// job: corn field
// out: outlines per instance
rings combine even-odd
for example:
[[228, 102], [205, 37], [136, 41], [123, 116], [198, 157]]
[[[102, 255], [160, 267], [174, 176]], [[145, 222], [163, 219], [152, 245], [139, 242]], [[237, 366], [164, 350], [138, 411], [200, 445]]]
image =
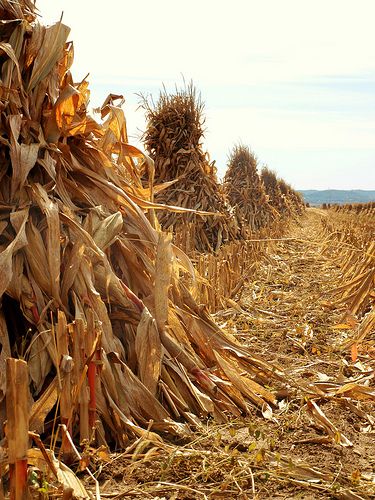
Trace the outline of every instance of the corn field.
[[[163, 473], [173, 475], [127, 493], [143, 498], [164, 498], [154, 492], [204, 496], [226, 491], [230, 498], [256, 498], [255, 490], [265, 471], [279, 481], [294, 481], [300, 488], [320, 487], [330, 492], [337, 478], [338, 498], [357, 498], [343, 478], [295, 462], [266, 437], [268, 430], [253, 429], [251, 421], [281, 433], [291, 414], [312, 423], [322, 432], [317, 442], [346, 449], [354, 446], [344, 429], [330, 420], [321, 408], [328, 399], [334, 405], [342, 404], [373, 425], [369, 409], [360, 406], [363, 399], [370, 406], [375, 400], [370, 373], [375, 321], [374, 204], [306, 211], [301, 197], [293, 188], [266, 167], [259, 174], [257, 158], [247, 146], [234, 146], [223, 183], [218, 181], [215, 165], [203, 149], [203, 105], [193, 85], [171, 95], [162, 92], [156, 105], [144, 98], [148, 124], [143, 139], [147, 154], [129, 143], [122, 96], [109, 94], [101, 108], [98, 121], [88, 113], [89, 81], [76, 83], [70, 70], [74, 57], [69, 27], [60, 22], [47, 27], [39, 22], [33, 0], [1, 0], [0, 5], [0, 429], [0, 498], [101, 498], [103, 491], [102, 471], [121, 459], [127, 460], [125, 469], [135, 478], [143, 463], [159, 465], [163, 456], [169, 457]], [[350, 351], [352, 364], [361, 359], [361, 376], [352, 379], [349, 367], [340, 380], [320, 372], [320, 382], [310, 377], [305, 357], [298, 358], [291, 346], [310, 356], [307, 338], [310, 333], [307, 312], [297, 309], [304, 287], [297, 293], [299, 263], [305, 258], [307, 267], [319, 255], [331, 273], [336, 268], [335, 283], [322, 304], [341, 312], [340, 322], [331, 328], [349, 333], [339, 349]], [[200, 463], [191, 484], [173, 482], [181, 463]], [[247, 426], [254, 440], [245, 445], [223, 442], [225, 432], [234, 439], [237, 427]], [[289, 363], [274, 357], [277, 338], [283, 340]], [[113, 483], [107, 497], [127, 498]], [[211, 461], [216, 472], [226, 469], [226, 480], [211, 476]], [[263, 342], [268, 332], [279, 334], [267, 347]], [[280, 255], [285, 254], [294, 265], [292, 273]], [[365, 489], [362, 476], [355, 485], [361, 495]], [[291, 291], [293, 303], [283, 299]], [[342, 357], [331, 362], [341, 367]], [[289, 326], [284, 339], [283, 323]]]

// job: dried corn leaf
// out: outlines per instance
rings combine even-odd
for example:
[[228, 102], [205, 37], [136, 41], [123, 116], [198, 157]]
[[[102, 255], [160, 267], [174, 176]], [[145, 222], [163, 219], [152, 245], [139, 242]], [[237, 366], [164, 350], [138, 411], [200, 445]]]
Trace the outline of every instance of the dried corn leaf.
[[230, 359], [224, 357], [215, 351], [215, 356], [220, 367], [228, 378], [239, 391], [259, 407], [264, 408], [264, 398], [270, 402], [275, 404], [275, 396], [271, 393], [255, 382], [248, 378], [240, 375], [238, 369], [236, 369], [235, 365], [233, 366]]
[[63, 47], [70, 32], [70, 28], [59, 22], [47, 28], [46, 27], [44, 35], [43, 42], [39, 47], [34, 63], [32, 72], [26, 90], [29, 92], [35, 88], [38, 83], [49, 75], [54, 69], [55, 64], [57, 63], [62, 56], [63, 51]]
[[50, 463], [52, 463], [57, 473], [57, 481], [66, 489], [72, 489], [73, 497], [79, 499], [87, 499], [91, 498], [89, 494], [81, 482], [69, 467], [57, 460], [54, 454], [51, 450], [46, 450], [50, 461], [47, 461], [40, 449], [31, 448], [28, 452], [28, 464], [38, 468], [43, 474], [48, 475], [50, 471]]
[[7, 248], [0, 253], [0, 297], [2, 296], [10, 282], [12, 278], [13, 273], [12, 258], [14, 253], [27, 244], [27, 240], [25, 230], [26, 223], [28, 218], [28, 208], [15, 213], [11, 217], [11, 222], [16, 221], [16, 217], [19, 221], [20, 217], [22, 220], [18, 230], [17, 234], [13, 240], [7, 247]]
[[30, 416], [29, 429], [39, 434], [43, 433], [44, 429], [44, 425], [45, 419], [48, 414], [52, 409], [56, 403], [58, 396], [57, 386], [57, 382], [56, 377], [43, 392], [41, 396], [35, 401], [30, 411]]
[[135, 340], [135, 350], [137, 355], [139, 376], [141, 381], [149, 390], [153, 396], [156, 396], [161, 369], [163, 353], [162, 346], [154, 318], [150, 314], [145, 307], [138, 325]]
[[354, 444], [342, 434], [326, 416], [321, 409], [314, 401], [311, 400], [307, 402], [307, 409], [309, 413], [319, 425], [321, 425], [332, 439], [339, 444], [344, 447], [350, 447]]
[[169, 288], [171, 283], [171, 276], [173, 260], [172, 246], [171, 244], [172, 236], [160, 233], [157, 248], [156, 260], [155, 277], [155, 317], [158, 328], [163, 329], [167, 323], [168, 317]]

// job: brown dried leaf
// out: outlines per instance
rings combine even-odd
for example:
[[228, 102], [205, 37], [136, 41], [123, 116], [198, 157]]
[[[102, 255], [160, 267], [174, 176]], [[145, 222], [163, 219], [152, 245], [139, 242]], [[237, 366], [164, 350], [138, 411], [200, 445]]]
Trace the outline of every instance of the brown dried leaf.
[[57, 204], [50, 200], [46, 191], [40, 184], [34, 184], [32, 187], [35, 199], [43, 213], [45, 214], [48, 228], [47, 229], [47, 239], [46, 243], [47, 255], [47, 260], [49, 271], [51, 294], [57, 301], [61, 303], [60, 296], [60, 228], [59, 209]]
[[[74, 497], [78, 499], [89, 499], [91, 498], [82, 483], [69, 467], [57, 460], [54, 454], [51, 450], [46, 450], [53, 465], [57, 473], [57, 480], [63, 485], [64, 489], [72, 488]], [[28, 464], [38, 468], [40, 470], [47, 476], [50, 471], [50, 464], [39, 449], [32, 448], [28, 450]]]
[[25, 227], [28, 217], [29, 212], [28, 209], [24, 209], [14, 213], [10, 217], [12, 224], [17, 225], [18, 232], [14, 239], [0, 255], [0, 297], [2, 296], [11, 280], [13, 273], [12, 258], [14, 253], [27, 244], [27, 240], [25, 231]]
[[42, 45], [40, 46], [36, 57], [34, 61], [33, 69], [27, 87], [27, 91], [30, 92], [37, 84], [51, 73], [55, 65], [62, 56], [64, 45], [70, 32], [70, 28], [59, 22], [46, 28]]
[[332, 439], [339, 444], [344, 447], [352, 447], [353, 443], [342, 434], [326, 416], [321, 409], [312, 399], [307, 402], [307, 409], [309, 413], [314, 419], [317, 423], [321, 425]]
[[170, 234], [159, 233], [159, 237], [156, 254], [155, 281], [155, 289], [154, 293], [155, 307], [155, 317], [158, 328], [160, 330], [164, 329], [168, 319], [169, 286], [171, 281], [172, 261], [173, 256], [171, 243], [172, 239], [172, 235]]
[[217, 362], [227, 377], [242, 394], [247, 397], [263, 410], [269, 418], [269, 412], [270, 408], [265, 408], [265, 400], [274, 404], [276, 400], [274, 395], [252, 380], [239, 374], [239, 371], [230, 359], [225, 358], [216, 351], [214, 351]]
[[138, 370], [140, 379], [145, 386], [151, 392], [153, 396], [156, 396], [161, 369], [162, 357], [162, 347], [155, 321], [146, 308], [144, 308], [137, 330], [135, 341], [135, 347], [138, 363]]
[[45, 419], [48, 414], [52, 409], [56, 403], [58, 395], [57, 388], [57, 381], [56, 376], [45, 390], [44, 390], [42, 394], [34, 403], [32, 407], [30, 412], [30, 416], [29, 429], [39, 434], [44, 433], [44, 425]]

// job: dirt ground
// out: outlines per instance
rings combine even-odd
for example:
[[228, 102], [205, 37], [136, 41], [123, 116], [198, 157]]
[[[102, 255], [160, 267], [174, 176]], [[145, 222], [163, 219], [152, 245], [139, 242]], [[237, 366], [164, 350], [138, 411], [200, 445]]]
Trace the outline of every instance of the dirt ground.
[[[209, 421], [194, 429], [192, 439], [185, 442], [156, 445], [140, 440], [123, 453], [115, 454], [107, 461], [94, 457], [92, 463], [101, 486], [101, 498], [188, 499], [312, 499], [319, 498], [366, 499], [375, 498], [375, 392], [374, 385], [375, 361], [374, 350], [360, 351], [355, 363], [351, 361], [350, 351], [343, 345], [353, 332], [346, 327], [340, 327], [343, 310], [337, 307], [331, 291], [340, 284], [340, 269], [332, 254], [322, 253], [321, 236], [321, 218], [327, 216], [325, 212], [313, 209], [295, 224], [262, 263], [233, 308], [219, 312], [214, 316], [219, 324], [251, 348], [253, 352], [277, 366], [284, 372], [289, 387], [278, 392], [278, 406], [271, 415], [254, 409], [249, 416], [219, 425]], [[350, 391], [348, 384], [358, 384], [365, 388], [364, 392]], [[369, 341], [373, 346], [375, 338], [373, 333]]]

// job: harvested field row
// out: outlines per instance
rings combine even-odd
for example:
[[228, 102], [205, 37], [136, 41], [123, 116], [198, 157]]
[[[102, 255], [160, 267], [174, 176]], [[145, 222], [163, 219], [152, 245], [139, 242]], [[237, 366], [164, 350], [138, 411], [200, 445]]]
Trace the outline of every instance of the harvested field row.
[[104, 492], [115, 492], [123, 498], [146, 498], [211, 499], [228, 498], [287, 499], [291, 498], [318, 499], [371, 499], [375, 494], [374, 458], [373, 454], [375, 397], [374, 379], [375, 367], [374, 328], [367, 340], [367, 350], [359, 351], [357, 360], [353, 361], [346, 341], [352, 338], [355, 329], [349, 329], [340, 323], [347, 306], [332, 298], [332, 291], [342, 280], [341, 270], [334, 258], [336, 242], [322, 248], [321, 227], [326, 218], [324, 210], [309, 209], [306, 216], [292, 227], [287, 236], [277, 243], [273, 251], [260, 265], [251, 283], [247, 284], [240, 299], [214, 316], [222, 327], [275, 367], [282, 369], [290, 384], [273, 415], [266, 420], [254, 412], [246, 418], [240, 417], [219, 425], [211, 421], [195, 430], [195, 440], [176, 446], [168, 444], [161, 450], [153, 449], [150, 457], [142, 450], [134, 463], [132, 453], [113, 456], [114, 474], [104, 465], [102, 480]]

